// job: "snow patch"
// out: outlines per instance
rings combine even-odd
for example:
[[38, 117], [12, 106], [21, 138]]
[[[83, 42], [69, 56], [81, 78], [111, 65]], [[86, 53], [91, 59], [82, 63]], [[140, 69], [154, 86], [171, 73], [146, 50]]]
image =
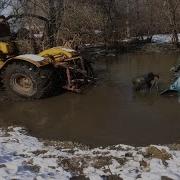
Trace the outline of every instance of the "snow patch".
[[149, 147], [135, 147], [124, 145], [120, 145], [104, 148], [93, 148], [95, 149], [79, 148], [82, 146], [67, 147], [63, 148], [62, 142], [50, 143], [48, 146], [46, 142], [41, 141], [34, 137], [27, 135], [25, 131], [21, 128], [13, 128], [11, 127], [7, 130], [0, 129], [0, 179], [4, 180], [5, 179], [32, 179], [36, 178], [37, 180], [56, 179], [67, 180], [74, 176], [82, 176], [87, 177], [91, 180], [99, 180], [103, 179], [102, 177], [113, 175], [128, 180], [132, 179], [155, 180], [161, 179], [162, 176], [168, 177], [176, 180], [180, 179], [180, 151], [170, 149], [166, 146], [153, 146], [155, 150], [169, 153], [172, 158], [166, 159], [158, 159], [158, 157], [149, 156], [145, 153]]
[[38, 55], [30, 54], [24, 54], [26, 55], [22, 55], [15, 57], [18, 58], [22, 59], [20, 58], [25, 59], [27, 59], [38, 62], [45, 60], [43, 59], [45, 58]]
[[[172, 41], [172, 35], [170, 34], [156, 34], [158, 35], [154, 35], [152, 39], [152, 42], [160, 44], [167, 43], [171, 43]], [[180, 34], [178, 34], [179, 40], [180, 38]]]
[[68, 48], [63, 47], [61, 48], [63, 51], [70, 52], [75, 52], [75, 50]]

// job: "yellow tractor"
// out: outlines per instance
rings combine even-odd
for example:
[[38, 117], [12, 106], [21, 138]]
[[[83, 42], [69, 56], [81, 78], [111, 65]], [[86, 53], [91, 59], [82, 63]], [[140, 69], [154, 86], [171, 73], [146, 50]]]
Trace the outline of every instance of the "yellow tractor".
[[53, 94], [56, 88], [60, 88], [75, 92], [80, 92], [82, 87], [86, 84], [88, 84], [91, 80], [88, 75], [88, 67], [86, 63], [79, 54], [75, 50], [63, 47], [56, 47], [48, 49], [43, 51], [38, 54], [31, 54], [17, 55], [15, 52], [14, 47], [12, 42], [6, 38], [3, 40], [0, 33], [0, 71], [2, 84], [9, 97], [12, 98], [37, 99]]

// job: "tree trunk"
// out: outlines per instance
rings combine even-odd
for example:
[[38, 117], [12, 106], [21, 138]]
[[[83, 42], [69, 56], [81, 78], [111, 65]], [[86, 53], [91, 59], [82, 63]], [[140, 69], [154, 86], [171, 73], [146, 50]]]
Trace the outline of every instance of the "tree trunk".
[[178, 5], [177, 3], [176, 5], [170, 0], [167, 1], [169, 5], [170, 18], [169, 16], [171, 28], [172, 30], [172, 43], [178, 47], [179, 45], [178, 33], [176, 32], [178, 32], [177, 29], [176, 16], [176, 12]]
[[179, 44], [179, 41], [178, 34], [176, 30], [177, 29], [173, 29], [172, 36], [172, 43], [175, 44], [178, 48]]
[[140, 17], [139, 4], [139, 0], [136, 0], [135, 3], [136, 7], [135, 5], [136, 11], [136, 35], [138, 38], [141, 37], [140, 30]]
[[130, 25], [129, 20], [130, 6], [130, 2], [131, 1], [127, 0], [126, 14], [127, 15], [126, 22], [126, 32], [127, 38], [130, 38]]
[[48, 0], [49, 6], [49, 11], [48, 16], [49, 22], [47, 26], [48, 43], [49, 47], [53, 47], [57, 45], [56, 38], [58, 31], [61, 25], [63, 14], [63, 10], [64, 0], [56, 0], [58, 1], [52, 0]]
[[49, 21], [47, 26], [47, 30], [48, 42], [49, 47], [53, 47], [55, 44], [55, 39], [56, 23], [56, 18], [55, 7], [54, 0], [48, 0], [49, 9], [48, 16]]
[[179, 46], [179, 42], [177, 30], [176, 19], [175, 12], [173, 13], [172, 26], [172, 40], [173, 44], [176, 44], [174, 45]]

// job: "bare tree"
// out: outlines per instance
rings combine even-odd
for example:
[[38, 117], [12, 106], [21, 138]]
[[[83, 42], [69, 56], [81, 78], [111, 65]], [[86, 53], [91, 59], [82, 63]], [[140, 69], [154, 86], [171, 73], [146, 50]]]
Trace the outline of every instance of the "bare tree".
[[68, 41], [74, 47], [77, 42], [77, 44], [84, 43], [106, 42], [107, 44], [119, 42], [124, 38], [139, 37], [147, 36], [151, 38], [153, 34], [162, 33], [172, 33], [172, 42], [177, 45], [179, 44], [178, 33], [180, 30], [180, 0], [138, 0], [134, 1], [130, 0], [0, 0], [0, 14], [5, 12], [1, 10], [7, 9], [8, 6], [11, 6], [13, 13], [6, 18], [11, 21], [13, 25], [18, 23], [17, 27], [26, 27], [30, 32], [31, 37], [35, 34], [41, 33], [43, 38], [36, 40], [42, 49], [49, 47], [55, 46], [59, 44], [63, 44]]
[[21, 9], [14, 14], [7, 17], [7, 20], [14, 18], [19, 19], [19, 18], [24, 19], [28, 19], [28, 18], [36, 20], [41, 21], [40, 25], [44, 24], [46, 37], [48, 41], [47, 44], [50, 46], [48, 47], [52, 47], [56, 45], [56, 38], [58, 31], [61, 26], [61, 24], [63, 16], [63, 8], [64, 0], [44, 0], [46, 1], [40, 0], [27, 0], [21, 1], [19, 0], [20, 5]]
[[127, 0], [126, 3], [126, 17], [127, 15], [126, 20], [126, 30], [127, 38], [130, 38], [131, 37], [130, 32], [130, 24], [129, 20], [130, 8], [130, 0]]
[[180, 4], [180, 0], [164, 0], [164, 4], [163, 4], [166, 9], [165, 12], [166, 10], [166, 15], [169, 21], [170, 29], [172, 33], [172, 41], [174, 44], [178, 46], [179, 44], [178, 34], [177, 19], [177, 14], [178, 8]]
[[4, 13], [4, 9], [5, 10], [10, 6], [11, 0], [1, 0], [0, 3], [0, 14], [3, 14]]

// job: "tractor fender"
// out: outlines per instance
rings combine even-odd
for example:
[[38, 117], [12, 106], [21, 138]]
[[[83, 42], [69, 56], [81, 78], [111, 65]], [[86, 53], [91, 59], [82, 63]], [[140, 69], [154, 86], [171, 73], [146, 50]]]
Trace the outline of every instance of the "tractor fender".
[[1, 64], [1, 69], [9, 64], [9, 63], [23, 61], [28, 62], [36, 66], [36, 67], [40, 67], [50, 64], [50, 62], [48, 61], [49, 60], [39, 55], [29, 54], [24, 54], [26, 55], [21, 55], [8, 59], [2, 66]]

